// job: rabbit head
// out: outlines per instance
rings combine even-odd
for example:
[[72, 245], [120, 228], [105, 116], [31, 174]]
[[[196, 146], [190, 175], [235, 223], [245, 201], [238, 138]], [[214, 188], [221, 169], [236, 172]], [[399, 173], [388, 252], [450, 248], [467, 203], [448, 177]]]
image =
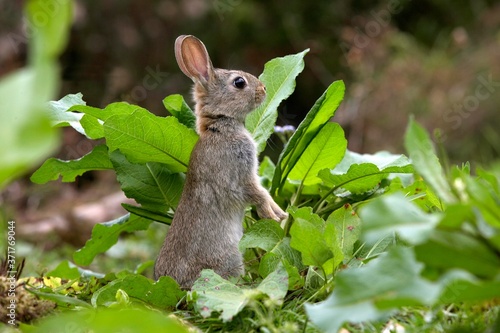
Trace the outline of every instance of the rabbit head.
[[264, 84], [254, 76], [245, 72], [236, 70], [229, 70], [214, 68], [204, 44], [196, 37], [189, 35], [182, 35], [177, 38], [175, 44], [175, 56], [178, 64], [183, 73], [194, 81], [194, 85], [193, 94], [196, 105], [196, 113], [198, 117], [215, 119], [223, 116], [233, 118], [238, 120], [244, 123], [245, 116], [256, 108], [264, 101], [266, 94]]

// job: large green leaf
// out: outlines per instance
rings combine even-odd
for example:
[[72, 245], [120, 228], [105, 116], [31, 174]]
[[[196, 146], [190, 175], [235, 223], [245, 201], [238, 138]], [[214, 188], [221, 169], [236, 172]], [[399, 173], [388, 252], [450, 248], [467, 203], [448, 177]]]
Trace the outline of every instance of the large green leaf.
[[342, 161], [333, 169], [327, 169], [319, 171], [319, 176], [326, 185], [347, 190], [354, 194], [360, 194], [372, 190], [379, 184], [382, 179], [387, 178], [390, 173], [413, 173], [413, 167], [408, 159], [403, 155], [395, 155], [385, 152], [380, 152], [373, 155], [363, 155], [347, 151]]
[[438, 158], [437, 158], [434, 146], [429, 136], [425, 130], [412, 119], [411, 119], [407, 128], [405, 138], [405, 147], [411, 159], [417, 173], [419, 173], [433, 189], [442, 200], [447, 203], [452, 203], [456, 202], [456, 199], [451, 191], [450, 186], [444, 173]]
[[294, 217], [294, 222], [290, 230], [291, 240], [290, 245], [301, 253], [302, 257], [302, 262], [306, 265], [324, 267], [326, 272], [330, 275], [343, 259], [342, 251], [339, 245], [333, 220], [327, 223], [317, 215], [312, 213], [312, 208], [308, 207], [304, 207], [299, 209], [295, 207], [289, 207], [288, 212]]
[[56, 303], [58, 309], [64, 309], [66, 308], [71, 309], [77, 308], [81, 309], [90, 308], [92, 307], [86, 302], [78, 298], [62, 294], [55, 293], [51, 292], [44, 292], [39, 290], [35, 288], [31, 288], [27, 287], [26, 289], [30, 292], [37, 296], [41, 299], [49, 300]]
[[48, 114], [52, 122], [52, 124], [58, 127], [69, 126], [73, 127], [75, 130], [84, 135], [86, 135], [85, 131], [80, 123], [83, 114], [71, 112], [67, 112], [72, 106], [77, 105], [86, 105], [86, 102], [82, 98], [83, 94], [79, 93], [77, 94], [69, 94], [57, 101], [50, 101], [48, 104]]
[[489, 281], [481, 280], [474, 276], [464, 271], [454, 270], [443, 275], [439, 282], [444, 286], [438, 301], [439, 303], [448, 305], [452, 303], [469, 302], [474, 302], [498, 299], [500, 296], [500, 281], [496, 280]]
[[285, 236], [284, 231], [276, 221], [272, 220], [260, 220], [245, 232], [239, 244], [240, 252], [248, 248], [259, 248], [268, 252], [261, 258], [259, 266], [259, 273], [262, 277], [266, 277], [277, 269], [278, 266], [284, 263], [286, 269], [289, 277], [289, 289], [296, 289], [301, 284], [302, 280], [298, 274], [298, 270], [303, 268], [303, 266], [299, 252], [290, 246], [290, 238]]
[[[108, 105], [103, 109], [98, 108], [85, 105], [85, 103], [80, 104], [76, 103], [65, 110], [57, 110], [55, 114], [53, 112], [52, 116], [55, 120], [60, 119], [64, 121], [66, 118], [79, 119], [79, 126], [83, 129], [83, 134], [92, 139], [99, 139], [104, 137], [104, 121], [113, 116], [120, 115], [126, 116], [130, 115], [136, 111], [140, 110], [144, 112], [150, 112], [145, 109], [135, 105], [124, 102], [116, 102]], [[77, 131], [81, 131], [77, 127], [78, 125], [71, 121], [70, 125], [74, 127]], [[65, 116], [60, 113], [64, 111], [67, 111]]]
[[[56, 60], [66, 44], [67, 38], [72, 16], [72, 1], [59, 2], [55, 0], [32, 0], [26, 3], [25, 11], [29, 25], [26, 30], [30, 33], [30, 42], [28, 62], [28, 67], [17, 71], [3, 78], [0, 82], [0, 141], [4, 143], [0, 149], [0, 188], [15, 177], [25, 172], [39, 162], [56, 149], [58, 141], [57, 132], [52, 128], [45, 109], [46, 103], [53, 98], [59, 88], [59, 72]], [[48, 15], [47, 8], [58, 8]], [[40, 18], [44, 18], [44, 24], [38, 24]]]
[[203, 270], [199, 279], [194, 283], [191, 293], [191, 297], [196, 299], [195, 308], [204, 318], [209, 317], [212, 312], [221, 312], [220, 318], [224, 321], [229, 321], [243, 309], [251, 299], [257, 299], [265, 295], [272, 299], [282, 301], [286, 294], [288, 289], [288, 276], [286, 271], [282, 265], [276, 271], [270, 274], [254, 289], [249, 289], [237, 286], [221, 277], [211, 270]]
[[188, 128], [182, 124], [174, 117], [158, 117], [145, 110], [139, 109], [129, 115], [115, 115], [110, 117], [105, 120], [104, 125], [106, 141], [111, 152], [119, 148], [131, 163], [138, 163], [157, 162], [165, 164], [172, 172], [186, 172], [191, 152], [198, 138], [194, 130]]
[[119, 289], [124, 291], [131, 298], [142, 301], [148, 304], [164, 310], [167, 309], [174, 309], [186, 292], [181, 290], [178, 284], [171, 277], [165, 276], [161, 277], [157, 282], [152, 281], [144, 276], [135, 274], [130, 274], [123, 278], [114, 280], [94, 293], [91, 300], [93, 307], [105, 305], [116, 300], [116, 294]]
[[113, 167], [109, 158], [107, 147], [104, 145], [95, 146], [91, 152], [79, 159], [66, 161], [54, 158], [51, 158], [45, 161], [40, 168], [36, 170], [30, 178], [34, 183], [43, 184], [49, 181], [56, 180], [62, 175], [62, 182], [73, 182], [77, 176], [79, 176], [88, 171], [95, 170], [101, 170], [112, 169]]
[[167, 316], [160, 312], [145, 308], [106, 308], [82, 310], [62, 313], [55, 316], [49, 316], [41, 320], [37, 325], [30, 328], [29, 332], [37, 333], [56, 332], [89, 332], [98, 333], [121, 332], [128, 332], [133, 333], [150, 332], [187, 333], [191, 331], [179, 320], [174, 317]]
[[306, 304], [306, 311], [310, 319], [322, 330], [329, 333], [337, 333], [343, 323], [347, 322], [358, 323], [383, 318], [393, 309], [401, 306], [422, 305], [430, 305], [436, 300], [440, 292], [439, 286], [422, 279], [420, 275], [423, 265], [417, 262], [410, 248], [396, 247], [360, 268], [352, 268], [339, 272], [335, 280], [335, 288], [333, 292], [324, 302], [316, 304]]
[[182, 193], [184, 182], [184, 175], [179, 173], [173, 173], [164, 165], [160, 163], [152, 163], [138, 164], [130, 163], [124, 155], [118, 149], [110, 154], [111, 161], [115, 170], [122, 189], [126, 196], [133, 199], [147, 209], [156, 211], [161, 214], [166, 214], [170, 208], [176, 208]]
[[48, 87], [37, 92], [37, 75], [42, 75], [30, 67], [18, 71], [3, 78], [0, 82], [0, 139], [3, 143], [0, 147], [0, 188], [15, 177], [25, 172], [35, 164], [40, 162], [57, 148], [58, 138], [57, 133], [52, 127], [50, 121], [43, 108], [43, 104], [50, 99], [55, 92], [57, 69], [53, 68], [45, 73], [48, 86], [52, 87], [49, 92]]
[[143, 208], [143, 207], [136, 206], [124, 203], [122, 203], [122, 207], [132, 214], [154, 221], [162, 223], [169, 225], [171, 224], [173, 218], [173, 214], [169, 212], [170, 213], [163, 213]]
[[27, 21], [32, 24], [29, 31], [32, 35], [30, 51], [30, 65], [38, 66], [49, 61], [56, 61], [58, 57], [65, 47], [68, 39], [70, 27], [73, 15], [73, 1], [43, 0], [32, 0], [27, 2], [26, 9]]
[[259, 172], [261, 184], [267, 189], [269, 189], [271, 185], [272, 180], [275, 170], [275, 165], [271, 159], [267, 156], [265, 156], [259, 166]]
[[152, 221], [129, 214], [125, 215], [112, 221], [95, 225], [92, 231], [91, 239], [89, 239], [83, 247], [74, 253], [73, 258], [76, 264], [86, 266], [90, 264], [98, 253], [103, 253], [117, 243], [119, 237], [122, 232], [131, 232], [141, 230], [146, 230]]
[[90, 109], [99, 110], [101, 109], [86, 106], [86, 102], [82, 98], [81, 92], [76, 94], [69, 94], [57, 101], [51, 101], [48, 106], [49, 114], [52, 124], [58, 127], [66, 126], [70, 126], [83, 135], [91, 139], [99, 139], [104, 137], [104, 131], [102, 121], [92, 115], [79, 112], [70, 112], [71, 110], [80, 109]]
[[267, 251], [271, 251], [276, 245], [279, 242], [283, 239], [285, 235], [283, 230], [280, 225], [276, 221], [270, 220], [261, 220], [250, 227], [244, 234], [241, 239], [239, 243], [239, 247], [240, 251], [244, 251], [244, 249], [249, 248], [260, 248]]
[[141, 111], [148, 112], [147, 110], [139, 106], [131, 104], [124, 102], [116, 102], [108, 105], [103, 109], [98, 108], [84, 105], [74, 105], [67, 110], [70, 112], [80, 112], [100, 120], [105, 121], [111, 117], [119, 115], [124, 115], [122, 116], [130, 115], [137, 111]]
[[479, 239], [459, 231], [433, 230], [428, 241], [415, 247], [415, 251], [418, 260], [425, 263], [428, 268], [445, 270], [454, 269], [462, 269], [483, 278], [493, 279], [500, 276], [500, 258], [496, 252]]
[[413, 168], [410, 160], [405, 156], [401, 154], [393, 154], [386, 151], [380, 151], [373, 154], [361, 154], [348, 150], [347, 150], [342, 160], [333, 170], [333, 174], [345, 174], [352, 165], [359, 164], [373, 164], [380, 170], [392, 173], [406, 173], [413, 172]]
[[278, 113], [277, 109], [281, 102], [290, 96], [295, 88], [295, 79], [302, 71], [304, 67], [304, 63], [303, 58], [309, 50], [309, 48], [297, 54], [290, 55], [280, 58], [276, 58], [266, 63], [264, 71], [259, 78], [265, 85], [267, 96], [263, 104], [247, 116], [245, 124], [247, 128], [252, 135], [257, 144], [257, 152], [263, 151], [267, 140], [273, 132]]
[[332, 213], [328, 218], [326, 222], [328, 224], [333, 224], [335, 227], [337, 237], [336, 242], [342, 250], [344, 259], [351, 259], [353, 254], [353, 250], [355, 242], [358, 241], [361, 231], [361, 222], [359, 217], [349, 204], [346, 204]]
[[289, 174], [289, 179], [301, 182], [306, 186], [316, 184], [322, 182], [318, 175], [319, 171], [326, 168], [329, 169], [334, 168], [342, 159], [346, 150], [347, 144], [343, 131], [339, 124], [330, 122], [323, 127], [310, 143], [304, 151]]
[[174, 94], [164, 98], [163, 103], [166, 109], [183, 124], [189, 128], [195, 129], [196, 125], [196, 118], [194, 113], [184, 100], [183, 96], [178, 94]]
[[58, 277], [62, 279], [66, 279], [70, 280], [79, 278], [81, 276], [80, 272], [76, 266], [72, 263], [71, 263], [67, 260], [63, 260], [65, 261], [60, 262], [58, 266], [54, 269], [46, 273], [45, 276], [50, 277]]
[[369, 203], [360, 210], [360, 216], [363, 222], [363, 237], [368, 243], [373, 244], [378, 240], [392, 233], [396, 233], [403, 239], [411, 244], [421, 244], [427, 240], [434, 231], [442, 216], [440, 213], [428, 214], [422, 211], [419, 207], [412, 203], [400, 193], [395, 194], [382, 196]]
[[[462, 179], [466, 187], [466, 193], [472, 202], [480, 211], [485, 221], [498, 232], [500, 232], [500, 190], [497, 188], [499, 180], [484, 171], [480, 171], [480, 177], [472, 177], [468, 175], [462, 175]], [[488, 238], [491, 238], [491, 234]]]
[[280, 190], [284, 184], [290, 173], [303, 153], [311, 142], [334, 115], [337, 108], [340, 104], [344, 96], [345, 87], [343, 81], [336, 81], [329, 86], [325, 92], [316, 102], [305, 118], [300, 124], [280, 155], [273, 179], [271, 193], [275, 194], [276, 190]]

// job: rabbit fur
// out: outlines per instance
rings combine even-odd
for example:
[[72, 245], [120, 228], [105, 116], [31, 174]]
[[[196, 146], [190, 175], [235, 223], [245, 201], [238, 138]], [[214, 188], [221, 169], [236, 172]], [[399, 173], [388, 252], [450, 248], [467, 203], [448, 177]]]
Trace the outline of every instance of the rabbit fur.
[[223, 277], [238, 276], [244, 273], [242, 255], [238, 249], [238, 245], [243, 233], [242, 223], [246, 207], [250, 204], [254, 204], [260, 217], [279, 221], [288, 216], [274, 201], [268, 192], [261, 186], [257, 172], [258, 164], [255, 142], [244, 126], [245, 117], [264, 101], [266, 94], [264, 85], [254, 76], [242, 71], [219, 69], [213, 67], [207, 51], [203, 43], [197, 37], [184, 35], [178, 37], [175, 44], [175, 55], [178, 64], [183, 73], [194, 81], [193, 94], [196, 105], [195, 110], [199, 140], [194, 147], [190, 160], [183, 192], [166, 237], [155, 264], [155, 279], [165, 275], [172, 276], [183, 288], [190, 288], [203, 269], [212, 269]]

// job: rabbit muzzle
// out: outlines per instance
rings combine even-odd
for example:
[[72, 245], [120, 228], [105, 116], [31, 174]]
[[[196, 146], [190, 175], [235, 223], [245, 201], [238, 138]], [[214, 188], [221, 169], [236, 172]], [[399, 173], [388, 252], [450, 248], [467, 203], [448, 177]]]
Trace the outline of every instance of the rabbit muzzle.
[[266, 89], [265, 85], [261, 83], [256, 89], [255, 96], [255, 100], [256, 106], [259, 106], [265, 100], [266, 94]]

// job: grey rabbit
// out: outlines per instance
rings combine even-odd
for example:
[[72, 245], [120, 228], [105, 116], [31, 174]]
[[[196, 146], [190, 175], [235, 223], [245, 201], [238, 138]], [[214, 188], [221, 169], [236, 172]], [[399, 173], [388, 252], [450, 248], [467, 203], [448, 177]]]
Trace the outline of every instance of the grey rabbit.
[[203, 269], [212, 269], [223, 277], [238, 276], [244, 273], [242, 256], [237, 247], [243, 233], [242, 223], [246, 207], [250, 204], [254, 204], [260, 217], [279, 221], [288, 216], [274, 201], [266, 189], [261, 186], [257, 172], [258, 164], [255, 142], [244, 126], [245, 117], [263, 102], [266, 96], [265, 87], [256, 77], [241, 71], [214, 68], [204, 44], [194, 36], [183, 35], [178, 37], [175, 43], [175, 56], [178, 64], [183, 73], [194, 81], [193, 95], [196, 105], [195, 109], [197, 131], [200, 137], [192, 153], [189, 164], [184, 189], [172, 222], [155, 264], [155, 279], [165, 275], [172, 276], [183, 288], [190, 288]]

